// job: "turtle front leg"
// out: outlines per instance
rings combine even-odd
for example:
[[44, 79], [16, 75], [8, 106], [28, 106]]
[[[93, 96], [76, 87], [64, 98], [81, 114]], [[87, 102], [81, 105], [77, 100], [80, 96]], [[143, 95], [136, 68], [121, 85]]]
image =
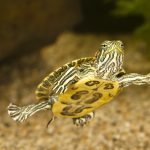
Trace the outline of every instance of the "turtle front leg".
[[24, 121], [31, 116], [37, 112], [43, 110], [51, 109], [53, 103], [55, 99], [54, 98], [53, 96], [50, 100], [44, 101], [37, 104], [33, 104], [21, 107], [17, 106], [13, 104], [10, 104], [8, 107], [8, 113], [13, 120], [18, 122], [22, 122]]
[[85, 125], [91, 120], [94, 118], [95, 114], [96, 113], [92, 112], [90, 113], [89, 113], [86, 115], [82, 117], [78, 118], [73, 118], [73, 123], [77, 126], [81, 126], [81, 127]]
[[124, 75], [118, 79], [118, 81], [121, 87], [126, 87], [133, 84], [133, 85], [137, 85], [150, 84], [150, 73], [146, 75], [142, 75], [134, 73], [132, 73]]

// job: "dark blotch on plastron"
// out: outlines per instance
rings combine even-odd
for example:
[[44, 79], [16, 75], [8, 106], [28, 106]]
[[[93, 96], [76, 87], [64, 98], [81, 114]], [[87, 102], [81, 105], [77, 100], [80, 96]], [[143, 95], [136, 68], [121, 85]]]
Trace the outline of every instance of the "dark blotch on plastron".
[[86, 90], [80, 90], [82, 91], [77, 91], [76, 93], [71, 96], [71, 99], [75, 100], [79, 100], [80, 99], [82, 95], [90, 93]]
[[99, 87], [92, 89], [94, 91], [98, 91], [98, 89]]
[[86, 90], [80, 90], [82, 91], [77, 91], [76, 94], [81, 95], [88, 94], [90, 92]]
[[72, 105], [70, 104], [72, 103], [68, 102], [61, 101], [61, 104], [68, 105]]
[[98, 93], [94, 93], [92, 98], [85, 101], [86, 104], [91, 104], [99, 100], [103, 95], [104, 94], [100, 93], [96, 92]]
[[71, 109], [73, 107], [70, 105], [65, 107], [64, 107], [62, 111], [65, 112]]
[[109, 92], [109, 97], [114, 97], [114, 95], [110, 93]]
[[81, 113], [84, 109], [88, 109], [93, 107], [87, 106], [81, 106], [77, 108], [76, 108], [74, 112], [77, 113]]
[[71, 97], [71, 99], [75, 100], [79, 100], [80, 99], [80, 95], [79, 95], [75, 93], [75, 95], [74, 93]]
[[75, 113], [73, 112], [62, 112], [59, 114], [66, 116], [75, 116]]
[[87, 86], [91, 86], [101, 83], [98, 81], [89, 81], [85, 83]]
[[69, 116], [73, 116], [76, 115], [72, 112], [69, 112], [69, 110], [73, 107], [71, 106], [68, 106], [64, 107], [61, 113], [63, 115]]
[[106, 83], [104, 88], [105, 90], [109, 89], [113, 89], [114, 87], [115, 86], [111, 83], [107, 83], [107, 85]]

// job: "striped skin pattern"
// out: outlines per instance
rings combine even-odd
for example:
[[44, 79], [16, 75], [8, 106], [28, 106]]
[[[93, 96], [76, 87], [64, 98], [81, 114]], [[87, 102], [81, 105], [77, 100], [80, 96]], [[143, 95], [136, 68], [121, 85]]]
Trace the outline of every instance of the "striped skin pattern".
[[85, 72], [86, 74], [91, 71], [92, 72], [93, 72], [92, 67], [93, 63], [94, 64], [95, 59], [94, 57], [90, 57], [88, 58], [83, 58], [73, 61], [70, 63], [68, 63], [61, 67], [56, 70], [50, 74], [45, 78], [44, 79], [38, 86], [36, 92], [36, 96], [38, 100], [43, 101], [45, 100], [49, 100], [50, 96], [54, 94], [59, 94], [64, 93], [67, 89], [67, 85], [70, 85], [79, 80], [80, 79], [79, 75], [81, 74], [76, 74], [82, 69], [84, 70], [81, 72]]
[[120, 85], [120, 87], [125, 88], [126, 87], [134, 84], [135, 85], [139, 85], [150, 84], [150, 73], [146, 75], [142, 75], [135, 73], [129, 73], [131, 74], [127, 74], [119, 78], [118, 81]]
[[[68, 117], [73, 119], [74, 124], [82, 126], [91, 120], [94, 116], [94, 111], [100, 107], [104, 104], [107, 103], [113, 99], [121, 89], [133, 84], [137, 85], [150, 84], [150, 73], [146, 75], [142, 75], [134, 73], [126, 74], [123, 68], [124, 52], [124, 47], [122, 41], [104, 41], [101, 45], [95, 56], [96, 57], [91, 57], [83, 58], [76, 60], [64, 65], [48, 75], [41, 83], [37, 88], [36, 92], [36, 96], [40, 103], [25, 106], [21, 107], [11, 104], [8, 107], [8, 113], [14, 121], [22, 122], [35, 113], [41, 110], [50, 109], [54, 116]], [[92, 87], [97, 86], [94, 88]]]
[[[10, 117], [14, 118], [14, 120], [22, 122], [27, 119], [27, 118], [31, 116], [40, 110], [44, 110], [49, 109], [49, 105], [50, 105], [48, 101], [44, 102], [46, 101], [43, 102], [36, 105], [32, 104], [27, 107], [26, 106], [21, 108], [16, 106], [17, 105], [10, 104], [11, 107], [10, 108], [8, 112], [8, 113], [10, 116]], [[19, 114], [21, 115], [18, 115]]]
[[122, 70], [124, 55], [123, 48], [124, 50], [123, 43], [120, 41], [106, 41], [101, 44], [101, 52], [98, 53], [96, 57], [97, 70], [98, 76], [102, 77], [104, 79], [109, 79], [109, 78], [111, 79], [115, 73], [120, 72], [120, 70]]

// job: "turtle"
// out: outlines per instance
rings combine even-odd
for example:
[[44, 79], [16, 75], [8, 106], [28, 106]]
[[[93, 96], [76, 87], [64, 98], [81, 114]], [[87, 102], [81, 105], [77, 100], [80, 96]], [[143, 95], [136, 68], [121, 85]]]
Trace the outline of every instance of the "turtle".
[[62, 117], [71, 118], [74, 124], [78, 126], [83, 126], [88, 123], [94, 118], [96, 110], [105, 104], [111, 101], [126, 87], [130, 85], [137, 85], [150, 84], [150, 73], [143, 75], [135, 73], [126, 73], [123, 67], [124, 55], [124, 45], [122, 41], [118, 40], [112, 40], [114, 41], [105, 40], [100, 46], [96, 53], [94, 57], [87, 57], [74, 60], [60, 67], [51, 73], [46, 77], [43, 80], [37, 87], [36, 92], [36, 97], [39, 101], [35, 104], [31, 104], [21, 107], [11, 103], [8, 107], [8, 113], [13, 120], [20, 122], [22, 122], [37, 112], [43, 110], [50, 110], [52, 117], [49, 123], [53, 121], [56, 117]]

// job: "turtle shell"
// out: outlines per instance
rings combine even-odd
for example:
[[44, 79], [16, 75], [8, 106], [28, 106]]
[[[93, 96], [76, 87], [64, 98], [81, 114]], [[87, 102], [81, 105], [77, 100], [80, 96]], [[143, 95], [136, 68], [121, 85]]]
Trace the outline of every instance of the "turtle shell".
[[88, 57], [84, 58], [78, 59], [66, 64], [61, 67], [60, 67], [51, 73], [46, 77], [43, 80], [38, 86], [35, 93], [36, 95], [37, 100], [42, 101], [44, 101], [49, 100], [51, 95], [56, 94], [60, 94], [63, 92], [57, 93], [53, 90], [53, 86], [63, 77], [61, 76], [64, 76], [68, 69], [72, 67], [75, 68], [80, 67], [82, 65], [86, 64], [90, 64], [90, 66], [92, 69], [91, 64], [93, 64], [95, 60], [95, 58], [93, 57]]
[[78, 82], [71, 86], [69, 88], [65, 93], [59, 95], [58, 100], [59, 101], [55, 102], [52, 108], [52, 110], [55, 116], [62, 116], [66, 117], [75, 118], [81, 117], [87, 114], [88, 113], [93, 111], [98, 108], [104, 104], [109, 102], [116, 96], [119, 91], [119, 84], [117, 81], [113, 81], [101, 79], [91, 76], [92, 77], [87, 77], [80, 80]]

